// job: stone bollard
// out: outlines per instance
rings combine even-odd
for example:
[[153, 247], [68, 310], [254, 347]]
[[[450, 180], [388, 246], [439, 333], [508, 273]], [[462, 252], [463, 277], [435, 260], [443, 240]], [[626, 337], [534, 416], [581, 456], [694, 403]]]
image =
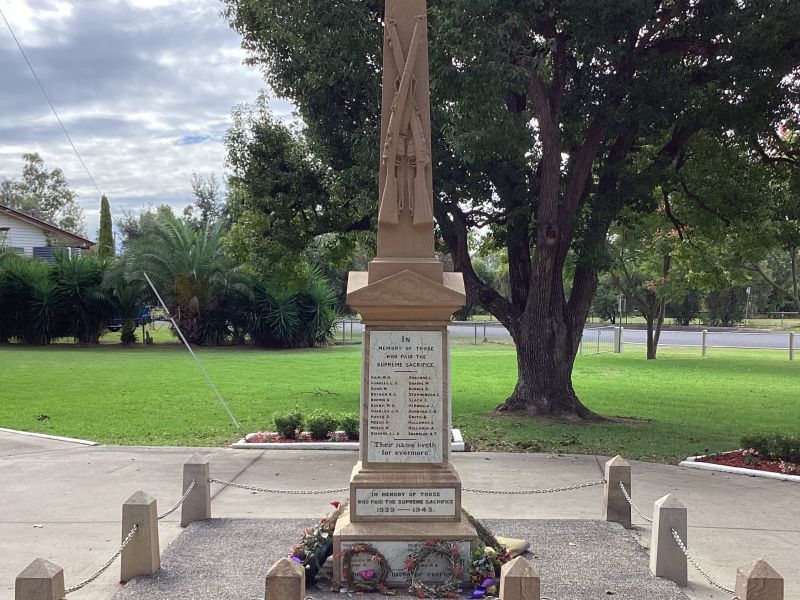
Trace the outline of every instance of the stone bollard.
[[620, 487], [621, 482], [630, 496], [631, 492], [631, 466], [622, 456], [618, 455], [605, 463], [604, 477], [606, 481], [604, 485], [604, 520], [621, 524], [626, 528], [631, 529], [631, 507]]
[[57, 565], [43, 558], [37, 558], [16, 577], [15, 586], [15, 600], [63, 600], [65, 589], [63, 569]]
[[282, 558], [272, 565], [266, 576], [265, 589], [265, 600], [305, 600], [305, 571], [301, 565], [287, 558]]
[[671, 493], [655, 502], [651, 541], [649, 569], [653, 575], [669, 579], [684, 588], [687, 584], [687, 558], [674, 538], [672, 532], [672, 528], [676, 530], [684, 544], [688, 547], [687, 536], [687, 509]]
[[122, 536], [123, 542], [135, 524], [139, 528], [121, 554], [121, 569], [120, 582], [124, 583], [139, 575], [148, 575], [156, 573], [160, 568], [160, 557], [157, 506], [156, 499], [142, 491], [134, 493], [123, 505], [122, 514]]
[[181, 527], [185, 527], [195, 521], [211, 519], [211, 489], [209, 480], [210, 471], [208, 458], [195, 453], [184, 465], [182, 495], [189, 487], [194, 479], [195, 485], [186, 498], [181, 508]]
[[784, 580], [765, 560], [759, 560], [752, 564], [738, 569], [736, 578], [735, 595], [738, 600], [784, 600]]
[[539, 575], [533, 566], [527, 560], [522, 557], [517, 557], [502, 566], [501, 570], [500, 589], [500, 597], [503, 600], [540, 600], [540, 579]]

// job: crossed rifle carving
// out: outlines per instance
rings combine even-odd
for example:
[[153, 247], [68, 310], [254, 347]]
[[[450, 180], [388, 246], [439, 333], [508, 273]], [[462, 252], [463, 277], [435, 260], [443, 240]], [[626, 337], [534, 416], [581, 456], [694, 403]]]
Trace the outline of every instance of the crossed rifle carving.
[[[406, 156], [410, 167], [415, 171], [413, 190], [409, 190], [409, 209], [413, 216], [413, 225], [433, 224], [432, 201], [427, 186], [426, 173], [431, 159], [420, 115], [420, 108], [416, 98], [417, 80], [413, 73], [420, 49], [425, 40], [426, 16], [422, 15], [417, 17], [408, 55], [404, 56], [395, 21], [389, 20], [386, 26], [389, 45], [400, 76], [395, 83], [395, 92], [381, 161], [386, 168], [385, 183], [379, 209], [379, 223], [397, 224], [399, 212], [404, 209], [404, 194], [399, 191], [397, 172], [402, 165], [402, 155]], [[410, 128], [410, 140], [408, 134]]]

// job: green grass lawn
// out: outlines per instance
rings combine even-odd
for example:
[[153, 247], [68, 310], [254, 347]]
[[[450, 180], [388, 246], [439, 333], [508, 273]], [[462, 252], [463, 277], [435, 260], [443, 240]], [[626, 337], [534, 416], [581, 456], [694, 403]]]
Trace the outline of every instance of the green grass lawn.
[[[790, 363], [783, 351], [713, 350], [711, 356], [700, 359], [696, 350], [660, 349], [658, 361], [645, 362], [642, 347], [623, 353], [579, 357], [574, 376], [576, 391], [589, 408], [606, 416], [634, 418], [640, 422], [572, 425], [493, 415], [492, 410], [512, 390], [515, 380], [515, 351], [506, 344], [453, 345], [453, 420], [476, 449], [621, 454], [633, 458], [673, 461], [706, 449], [721, 450], [737, 447], [741, 435], [758, 432], [800, 433], [800, 362]], [[110, 444], [176, 445], [222, 445], [238, 436], [184, 348], [175, 346], [79, 348], [56, 344], [50, 348], [0, 347], [0, 423], [2, 427], [84, 438]], [[250, 348], [202, 349], [197, 352], [216, 384], [247, 431], [269, 428], [273, 412], [297, 407], [306, 412], [321, 406], [335, 413], [358, 410], [360, 346], [348, 345], [315, 350], [265, 351]]]

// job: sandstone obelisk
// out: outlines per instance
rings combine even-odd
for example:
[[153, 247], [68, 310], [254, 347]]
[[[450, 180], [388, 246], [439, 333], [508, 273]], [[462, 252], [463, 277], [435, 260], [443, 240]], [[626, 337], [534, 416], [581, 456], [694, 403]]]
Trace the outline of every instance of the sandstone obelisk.
[[[339, 519], [334, 537], [334, 557], [351, 544], [366, 542], [374, 545], [387, 557], [391, 570], [389, 585], [405, 585], [402, 567], [410, 547], [431, 537], [462, 543], [462, 554], [466, 556], [477, 539], [474, 528], [461, 518], [461, 482], [450, 460], [451, 413], [448, 326], [451, 315], [466, 302], [462, 274], [445, 272], [434, 252], [434, 236], [426, 0], [386, 0], [378, 239], [378, 251], [367, 272], [350, 272], [347, 303], [359, 312], [365, 325], [361, 393], [361, 435], [360, 458], [351, 476], [349, 513]], [[341, 561], [334, 558], [336, 582], [340, 582]], [[429, 580], [443, 578], [432, 564]]]

